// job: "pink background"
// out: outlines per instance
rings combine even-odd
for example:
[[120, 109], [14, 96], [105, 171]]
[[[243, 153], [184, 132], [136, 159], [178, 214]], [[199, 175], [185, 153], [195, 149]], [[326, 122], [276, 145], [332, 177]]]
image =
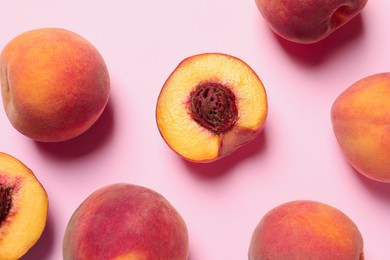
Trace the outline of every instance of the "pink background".
[[[362, 14], [322, 42], [308, 46], [294, 44], [276, 37], [269, 29], [260, 15], [253, 0], [207, 0], [189, 1], [177, 0], [155, 1], [42, 1], [25, 1], [15, 0], [2, 3], [0, 43], [1, 49], [12, 38], [27, 30], [43, 27], [62, 27], [80, 34], [89, 40], [99, 49], [108, 66], [112, 83], [110, 102], [100, 120], [84, 135], [65, 143], [38, 143], [23, 136], [12, 127], [3, 111], [0, 115], [1, 133], [0, 150], [17, 157], [33, 170], [49, 194], [50, 206], [47, 226], [40, 240], [22, 260], [62, 259], [62, 241], [65, 228], [73, 212], [86, 197], [98, 188], [117, 182], [127, 182], [152, 188], [167, 198], [183, 216], [190, 230], [190, 260], [246, 259], [252, 231], [264, 214], [273, 207], [290, 200], [309, 199], [325, 202], [343, 211], [357, 224], [364, 238], [366, 259], [381, 260], [390, 258], [390, 185], [372, 181], [356, 173], [345, 160], [335, 140], [330, 121], [330, 108], [335, 98], [347, 87], [360, 78], [376, 73], [390, 70], [390, 2], [386, 0], [369, 1]], [[182, 159], [169, 149], [159, 134], [155, 121], [155, 106], [160, 89], [168, 76], [183, 58], [203, 52], [221, 52], [236, 56], [247, 62], [261, 78], [267, 91], [269, 102], [269, 112], [264, 132], [254, 141], [227, 158], [208, 165], [190, 163]]]

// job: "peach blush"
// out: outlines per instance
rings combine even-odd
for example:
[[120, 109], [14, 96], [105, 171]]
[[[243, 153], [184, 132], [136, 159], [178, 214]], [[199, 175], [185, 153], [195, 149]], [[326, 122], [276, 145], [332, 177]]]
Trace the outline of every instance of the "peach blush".
[[101, 55], [91, 43], [81, 36], [68, 30], [57, 28], [43, 28], [25, 32], [11, 40], [4, 48], [0, 56], [0, 75], [3, 104], [9, 120], [16, 129], [26, 136], [35, 140], [49, 142], [64, 141], [76, 137], [89, 129], [100, 116], [108, 101], [110, 88], [108, 71]]
[[188, 241], [188, 232], [184, 220], [174, 208], [166, 199], [156, 192], [147, 188], [131, 184], [119, 183], [106, 186], [94, 192], [76, 209], [69, 222], [65, 232], [63, 243], [63, 254], [64, 260], [77, 259], [138, 259], [158, 259], [187, 260], [189, 248]]
[[331, 111], [331, 120], [335, 136], [347, 160], [358, 172], [371, 179], [382, 182], [390, 182], [390, 135], [389, 131], [390, 119], [388, 115], [390, 114], [390, 73], [382, 73], [374, 74], [357, 81], [341, 93], [334, 102]]
[[354, 222], [340, 210], [321, 202], [305, 200], [298, 200], [285, 203], [276, 207], [265, 214], [254, 230], [250, 244], [249, 251], [249, 260], [259, 260], [288, 259], [294, 260], [307, 259], [314, 259], [363, 260], [363, 239], [360, 232]]
[[306, 44], [318, 42], [327, 37], [356, 16], [362, 11], [368, 0], [330, 0], [326, 1], [308, 0], [299, 1], [289, 0], [256, 0], [257, 7], [269, 26], [275, 33], [289, 41]]

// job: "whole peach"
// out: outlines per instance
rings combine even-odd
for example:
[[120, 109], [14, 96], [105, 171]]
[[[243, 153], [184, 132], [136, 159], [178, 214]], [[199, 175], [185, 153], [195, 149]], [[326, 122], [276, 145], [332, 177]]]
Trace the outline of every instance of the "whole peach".
[[104, 259], [171, 260], [187, 260], [189, 250], [187, 229], [183, 219], [170, 203], [163, 197], [153, 190], [140, 186], [130, 184], [118, 183], [101, 188], [89, 196], [77, 209], [72, 216], [66, 229], [63, 244], [63, 260]]
[[249, 249], [249, 260], [273, 260], [277, 259], [290, 260], [301, 260], [305, 259], [316, 260], [360, 260], [364, 259], [363, 252], [363, 240], [360, 232], [354, 222], [343, 213], [337, 209], [321, 202], [305, 200], [298, 200], [285, 203], [278, 206], [268, 212], [261, 220], [256, 227], [253, 233]]
[[12, 125], [23, 134], [35, 140], [51, 142], [68, 140], [81, 134], [91, 127], [100, 116], [108, 101], [110, 88], [108, 72], [103, 58], [94, 46], [84, 38], [77, 34], [67, 30], [58, 28], [43, 28], [26, 32], [12, 39], [4, 48], [0, 57], [0, 66], [1, 88], [4, 107], [7, 115]]
[[292, 0], [256, 0], [257, 7], [270, 27], [275, 33], [288, 40], [300, 43], [312, 43], [317, 42], [325, 38], [354, 17], [364, 8], [368, 0], [329, 0], [325, 1], [313, 0], [302, 0], [298, 1]]
[[380, 73], [368, 76], [354, 83], [340, 94], [334, 102], [331, 111], [331, 121], [336, 138], [346, 158], [355, 169], [362, 174], [372, 179], [383, 182], [390, 182], [390, 127], [390, 73]]

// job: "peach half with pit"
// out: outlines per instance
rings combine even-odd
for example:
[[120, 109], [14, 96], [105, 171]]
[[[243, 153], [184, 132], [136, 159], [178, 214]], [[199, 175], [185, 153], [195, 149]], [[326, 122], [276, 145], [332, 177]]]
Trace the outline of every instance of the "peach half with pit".
[[0, 68], [1, 90], [4, 108], [7, 116], [13, 127], [26, 136], [38, 141], [49, 142], [65, 141], [80, 135], [92, 126], [102, 113], [108, 101], [110, 88], [109, 77], [105, 62], [99, 52], [88, 40], [73, 32], [59, 28], [41, 28], [22, 33], [10, 41], [4, 48], [0, 56]]
[[283, 259], [296, 260], [307, 259], [326, 260], [330, 259], [347, 260], [363, 260], [363, 238], [356, 224], [345, 214], [339, 210], [327, 204], [321, 202], [308, 200], [289, 201], [274, 208], [265, 214], [254, 230], [250, 244], [249, 251], [249, 260], [266, 260]]
[[9, 260], [19, 259], [22, 256], [38, 241], [46, 225], [48, 209], [48, 197], [45, 190], [32, 171], [28, 168], [20, 161], [14, 157], [4, 153], [0, 153], [0, 259]]
[[230, 55], [219, 53], [205, 53], [192, 56], [183, 60], [170, 75], [163, 86], [158, 98], [156, 110], [156, 119], [158, 128], [163, 138], [170, 148], [185, 159], [195, 162], [212, 162], [230, 154], [243, 145], [251, 141], [262, 131], [267, 115], [267, 96], [263, 83], [251, 67], [239, 58]]
[[148, 188], [136, 185], [124, 183], [116, 183], [101, 188], [91, 194], [76, 210], [71, 217], [65, 232], [63, 243], [63, 260], [113, 259], [118, 260], [122, 259], [153, 260], [187, 260], [189, 252], [189, 241], [187, 228], [183, 219], [175, 208], [160, 194]]
[[371, 179], [382, 182], [390, 183], [390, 98], [390, 72], [385, 72], [367, 76], [355, 82], [341, 93], [334, 102], [331, 111], [331, 120], [335, 136], [340, 147], [347, 161], [361, 174]]

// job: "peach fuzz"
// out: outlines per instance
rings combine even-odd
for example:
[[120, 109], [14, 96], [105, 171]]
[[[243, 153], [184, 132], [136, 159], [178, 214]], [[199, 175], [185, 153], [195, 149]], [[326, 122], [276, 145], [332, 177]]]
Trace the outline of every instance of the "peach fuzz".
[[230, 154], [243, 145], [254, 139], [263, 129], [265, 122], [268, 108], [266, 91], [259, 77], [245, 62], [238, 58], [227, 54], [217, 53], [203, 53], [186, 58], [175, 68], [164, 84], [158, 98], [156, 109], [156, 119], [158, 128], [163, 138], [170, 148], [186, 160], [203, 163], [217, 160]]
[[156, 260], [188, 260], [189, 244], [188, 234], [185, 222], [179, 214], [167, 200], [155, 191], [144, 187], [130, 184], [119, 183], [106, 186], [94, 192], [76, 209], [69, 222], [65, 232], [63, 243], [63, 260], [80, 259], [112, 259], [119, 260], [123, 259]]
[[336, 99], [333, 104], [331, 111], [331, 120], [335, 136], [348, 162], [359, 172], [367, 177], [377, 181], [390, 183], [390, 134], [389, 130], [390, 120], [390, 72], [371, 75], [359, 80], [343, 91]]
[[4, 48], [0, 57], [0, 67], [1, 89], [4, 108], [11, 124], [20, 132], [26, 136], [38, 141], [50, 142], [63, 141], [76, 137], [90, 128], [102, 113], [108, 101], [110, 88], [108, 72], [103, 58], [94, 46], [82, 36], [67, 30], [58, 28], [42, 28], [23, 33], [11, 40]]
[[267, 23], [274, 32], [280, 36], [290, 41], [305, 44], [317, 42], [327, 37], [350, 20], [360, 13], [365, 6], [368, 0], [329, 0], [325, 1], [311, 0], [302, 0], [298, 1], [292, 0], [256, 0], [257, 7]]
[[0, 153], [0, 259], [5, 260], [11, 260], [18, 259], [30, 250], [40, 237], [46, 225], [48, 209], [48, 197], [45, 190], [32, 171], [20, 161], [14, 157], [4, 153]]
[[352, 220], [339, 210], [331, 206], [320, 202], [307, 200], [298, 200], [282, 204], [274, 208], [265, 214], [254, 230], [251, 240], [249, 250], [249, 260], [272, 260], [279, 259], [300, 260], [304, 259], [317, 260], [363, 260], [363, 239], [359, 230]]

